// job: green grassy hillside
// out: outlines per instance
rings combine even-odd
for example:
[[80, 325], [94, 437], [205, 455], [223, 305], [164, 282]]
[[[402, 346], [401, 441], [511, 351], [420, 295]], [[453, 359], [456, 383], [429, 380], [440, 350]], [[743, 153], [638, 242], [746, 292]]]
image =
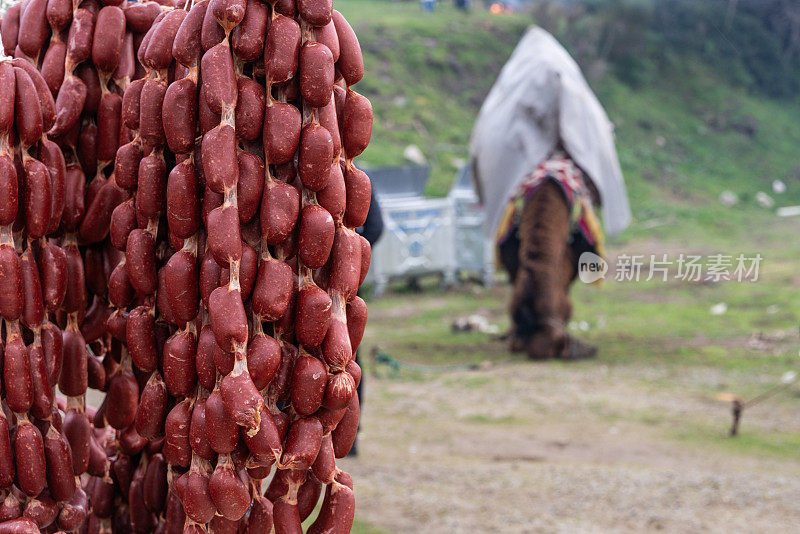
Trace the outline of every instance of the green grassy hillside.
[[[708, 67], [688, 59], [678, 68], [656, 74], [650, 84], [633, 89], [610, 75], [591, 82], [617, 129], [619, 157], [627, 180], [636, 223], [623, 237], [634, 237], [644, 233], [674, 240], [690, 231], [699, 243], [724, 245], [767, 225], [774, 215], [754, 202], [758, 190], [772, 194], [771, 182], [780, 178], [788, 184], [787, 193], [775, 197], [777, 206], [800, 203], [800, 165], [797, 148], [800, 144], [800, 106], [795, 102], [770, 100], [733, 87], [715, 76]], [[421, 13], [418, 2], [388, 2], [377, 0], [339, 0], [336, 5], [354, 25], [364, 50], [367, 75], [357, 88], [372, 99], [375, 111], [373, 141], [361, 160], [367, 165], [402, 164], [404, 147], [417, 144], [433, 167], [428, 194], [446, 195], [458, 164], [467, 157], [470, 131], [480, 104], [532, 17], [524, 14], [492, 16], [481, 10], [465, 14], [454, 9], [450, 3], [442, 3], [434, 14]], [[742, 202], [734, 209], [722, 207], [716, 198], [726, 188], [735, 192]]]

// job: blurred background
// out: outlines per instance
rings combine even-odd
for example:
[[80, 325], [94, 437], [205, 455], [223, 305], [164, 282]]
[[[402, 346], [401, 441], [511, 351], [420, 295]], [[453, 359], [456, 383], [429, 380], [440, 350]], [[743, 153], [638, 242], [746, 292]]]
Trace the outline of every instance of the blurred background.
[[[356, 532], [789, 532], [800, 522], [800, 391], [791, 373], [799, 367], [798, 318], [800, 199], [800, 4], [789, 0], [595, 0], [476, 2], [336, 0], [335, 5], [353, 24], [363, 48], [367, 74], [356, 89], [371, 99], [376, 116], [371, 143], [358, 163], [369, 170], [383, 210], [385, 231], [374, 251], [367, 298], [370, 318], [360, 354], [365, 373], [358, 455], [343, 462], [358, 484]], [[633, 211], [633, 225], [607, 245], [611, 265], [620, 255], [654, 255], [762, 255], [756, 282], [663, 280], [617, 282], [609, 275], [601, 290], [577, 282], [572, 289], [575, 312], [569, 332], [600, 347], [598, 358], [584, 362], [534, 361], [509, 352], [498, 336], [508, 328], [509, 285], [503, 273], [494, 271], [494, 250], [483, 238], [481, 212], [467, 173], [470, 134], [480, 105], [523, 33], [533, 23], [551, 32], [576, 59], [615, 127], [617, 148]], [[734, 400], [744, 407], [737, 436], [730, 436]]]

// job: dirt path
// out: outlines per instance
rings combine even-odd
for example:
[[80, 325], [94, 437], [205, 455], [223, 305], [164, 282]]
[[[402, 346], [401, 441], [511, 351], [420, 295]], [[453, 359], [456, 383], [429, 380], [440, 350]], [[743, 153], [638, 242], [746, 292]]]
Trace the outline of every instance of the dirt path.
[[[706, 398], [677, 395], [668, 388], [647, 388], [642, 376], [658, 378], [659, 369], [643, 368], [521, 363], [501, 365], [480, 373], [458, 372], [420, 380], [393, 380], [368, 378], [358, 458], [341, 462], [355, 476], [360, 518], [391, 532], [650, 532], [790, 532], [800, 524], [800, 458], [777, 454], [767, 458], [702, 441], [704, 431], [721, 437], [728, 422], [723, 407]], [[776, 428], [799, 435], [800, 423], [789, 405], [783, 405], [745, 421], [751, 428]], [[701, 435], [698, 443], [677, 439], [684, 426]], [[717, 377], [704, 376], [701, 380], [713, 382]]]

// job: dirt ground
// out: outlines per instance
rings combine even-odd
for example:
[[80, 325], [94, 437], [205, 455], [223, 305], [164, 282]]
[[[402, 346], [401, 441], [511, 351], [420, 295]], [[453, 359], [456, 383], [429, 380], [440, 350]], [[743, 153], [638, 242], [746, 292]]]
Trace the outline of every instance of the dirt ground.
[[[724, 435], [730, 422], [726, 407], [706, 396], [681, 394], [682, 385], [726, 380], [709, 370], [689, 370], [676, 378], [674, 371], [651, 366], [604, 366], [602, 362], [574, 364], [517, 362], [496, 364], [487, 369], [392, 379], [367, 376], [358, 457], [341, 463], [355, 478], [359, 518], [386, 531], [399, 533], [508, 532], [792, 532], [800, 525], [800, 455], [752, 453], [731, 443]], [[746, 415], [742, 423], [751, 431], [781, 428], [800, 436], [795, 404], [782, 403]], [[698, 438], [686, 439], [685, 430]], [[665, 380], [675, 387], [662, 387]]]

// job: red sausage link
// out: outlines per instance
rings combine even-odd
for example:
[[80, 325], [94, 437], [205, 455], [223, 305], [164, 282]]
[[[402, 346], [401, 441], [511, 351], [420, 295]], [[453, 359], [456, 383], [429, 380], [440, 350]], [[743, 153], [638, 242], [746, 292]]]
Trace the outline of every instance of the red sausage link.
[[329, 376], [328, 383], [325, 391], [324, 404], [326, 408], [335, 411], [347, 408], [353, 396], [356, 392], [356, 383], [353, 377], [347, 372], [340, 372]]
[[235, 55], [242, 61], [255, 61], [263, 54], [266, 35], [270, 19], [270, 10], [268, 6], [258, 0], [248, 0], [246, 6], [246, 17], [233, 30], [231, 34], [231, 47]]
[[[14, 125], [15, 111], [15, 96], [16, 76], [11, 61], [2, 61], [0, 64], [0, 135], [7, 135], [11, 130]], [[9, 155], [4, 153], [3, 156]], [[3, 37], [5, 40], [5, 33]]]
[[298, 246], [298, 255], [303, 264], [312, 269], [319, 269], [327, 262], [334, 242], [335, 230], [333, 218], [325, 209], [318, 205], [311, 204], [303, 208], [300, 221], [300, 230]]
[[[17, 3], [9, 7], [4, 14], [0, 28], [0, 36], [2, 36], [2, 43], [6, 56], [12, 56], [17, 45], [20, 20], [20, 14], [22, 3]], [[70, 7], [70, 15], [71, 13], [71, 5]]]
[[237, 521], [242, 518], [249, 508], [251, 501], [247, 485], [234, 470], [233, 463], [228, 455], [224, 455], [218, 462], [216, 467], [209, 480], [209, 493], [219, 513], [224, 517], [232, 521]]
[[41, 72], [44, 79], [53, 97], [57, 95], [65, 76], [65, 64], [67, 51], [67, 47], [66, 43], [59, 41], [52, 41], [49, 46], [42, 61]]
[[51, 206], [50, 176], [47, 167], [39, 161], [33, 158], [28, 158], [24, 161], [25, 179], [24, 200], [26, 228], [31, 239], [37, 239], [45, 235], [50, 224]]
[[238, 151], [238, 158], [237, 206], [241, 223], [245, 224], [251, 221], [259, 211], [259, 207], [263, 191], [265, 172], [265, 166], [263, 160], [259, 157], [244, 151]]
[[46, 45], [50, 32], [46, 16], [47, 6], [47, 0], [29, 0], [24, 11], [22, 11], [20, 21], [20, 29], [18, 37], [18, 46], [28, 57], [37, 58], [41, 49]]
[[126, 263], [122, 262], [116, 266], [109, 277], [108, 283], [109, 301], [114, 307], [121, 308], [126, 308], [132, 301], [134, 297], [134, 290], [131, 285]]
[[98, 72], [90, 62], [85, 62], [76, 68], [76, 74], [78, 78], [82, 80], [86, 87], [86, 98], [84, 102], [83, 112], [92, 115], [96, 115], [98, 110], [102, 90]]
[[284, 468], [293, 469], [308, 469], [313, 463], [320, 449], [322, 438], [322, 426], [318, 418], [312, 416], [302, 418], [294, 422], [289, 429], [286, 440], [286, 444], [282, 458], [282, 464]]
[[368, 214], [371, 196], [371, 183], [369, 177], [361, 170], [353, 166], [348, 166], [345, 173], [346, 196], [346, 207], [344, 219], [345, 226], [352, 228], [356, 228], [363, 225]]
[[208, 234], [207, 241], [208, 250], [220, 266], [227, 266], [230, 261], [239, 261], [242, 257], [242, 246], [238, 210], [236, 206], [224, 205], [213, 209], [208, 215], [207, 222], [207, 230]]
[[206, 252], [201, 265], [200, 278], [199, 283], [201, 296], [204, 305], [208, 308], [210, 295], [213, 290], [220, 286], [221, 267], [216, 261], [210, 253]]
[[140, 134], [143, 140], [152, 146], [162, 145], [165, 141], [164, 127], [162, 117], [163, 104], [167, 88], [166, 83], [162, 80], [148, 79], [143, 86], [140, 97], [140, 118], [139, 122]]
[[[83, 220], [80, 225], [78, 234], [83, 243], [89, 244], [101, 242], [108, 235], [111, 217], [114, 209], [128, 198], [128, 193], [117, 185], [114, 176], [102, 183], [89, 205]], [[90, 191], [87, 197], [92, 196]]]
[[111, 377], [107, 394], [107, 398], [106, 419], [111, 427], [120, 430], [130, 426], [134, 421], [138, 407], [139, 395], [139, 386], [132, 372], [121, 369]]
[[335, 163], [331, 166], [329, 176], [326, 187], [317, 193], [317, 199], [320, 205], [328, 211], [333, 216], [334, 220], [338, 222], [342, 221], [346, 207], [346, 190], [344, 177], [341, 165]]
[[291, 503], [287, 502], [282, 499], [278, 499], [274, 504], [273, 511], [274, 529], [276, 533], [285, 534], [302, 534], [302, 527], [298, 508], [296, 503]]
[[132, 81], [125, 91], [123, 97], [121, 112], [121, 118], [123, 125], [132, 130], [138, 130], [140, 122], [140, 100], [143, 87], [147, 80], [143, 78]]
[[33, 390], [33, 401], [30, 412], [33, 416], [40, 419], [44, 419], [50, 416], [53, 408], [53, 390], [49, 382], [43, 347], [40, 343], [34, 343], [28, 347], [28, 361], [30, 369], [32, 390]]
[[298, 490], [297, 501], [298, 510], [301, 521], [305, 521], [308, 516], [313, 512], [319, 500], [322, 488], [322, 484], [312, 472], [307, 473], [306, 481], [302, 484]]
[[253, 500], [253, 505], [247, 520], [247, 525], [245, 530], [245, 534], [257, 534], [271, 531], [273, 524], [273, 503], [261, 495], [256, 495]]
[[8, 492], [5, 499], [0, 506], [0, 521], [4, 522], [21, 517], [23, 510], [19, 498], [25, 498], [19, 491], [16, 496], [14, 492]]
[[15, 448], [17, 475], [17, 482], [19, 487], [27, 496], [34, 497], [39, 495], [46, 485], [46, 463], [44, 445], [41, 433], [37, 427], [26, 420], [19, 420], [14, 441]]
[[63, 506], [58, 518], [58, 526], [65, 531], [72, 531], [76, 530], [84, 523], [89, 512], [89, 505], [88, 498], [85, 492], [81, 487], [77, 487], [69, 501]]
[[63, 341], [62, 334], [56, 325], [47, 322], [42, 328], [42, 343], [48, 375], [48, 383], [52, 385], [56, 384], [61, 370], [63, 359]]
[[214, 192], [222, 194], [228, 189], [234, 188], [238, 181], [238, 165], [236, 149], [236, 134], [234, 129], [231, 125], [222, 123], [212, 129], [203, 136], [201, 152], [202, 163], [207, 186]]
[[327, 293], [315, 285], [310, 285], [301, 289], [298, 294], [295, 321], [295, 333], [299, 342], [306, 347], [320, 346], [324, 339], [331, 321], [331, 300]]
[[67, 66], [73, 68], [79, 64], [89, 59], [92, 49], [92, 40], [94, 32], [95, 16], [89, 9], [80, 8], [74, 11], [72, 21], [69, 30], [67, 42]]
[[203, 53], [203, 49], [201, 43], [202, 27], [208, 5], [208, 0], [204, 0], [194, 4], [189, 12], [183, 20], [177, 32], [173, 43], [172, 50], [173, 57], [184, 66], [189, 67], [199, 62]]
[[320, 191], [326, 187], [330, 174], [330, 168], [333, 162], [333, 141], [330, 133], [318, 123], [312, 122], [303, 128], [300, 142], [298, 158], [298, 174], [304, 186], [313, 191]]
[[53, 141], [46, 139], [40, 143], [39, 154], [39, 159], [47, 168], [49, 172], [51, 196], [50, 223], [47, 232], [49, 234], [55, 232], [61, 222], [65, 206], [66, 164], [62, 151]]
[[107, 5], [100, 10], [97, 16], [92, 44], [92, 60], [96, 68], [107, 73], [113, 73], [118, 66], [122, 53], [126, 27], [126, 18], [121, 8], [115, 6]]
[[172, 464], [184, 467], [188, 467], [191, 461], [192, 451], [189, 442], [189, 429], [191, 418], [191, 400], [185, 399], [173, 407], [167, 416], [165, 423], [165, 430], [166, 438], [163, 449], [163, 453], [167, 461]]
[[214, 335], [210, 325], [204, 325], [202, 328], [198, 337], [198, 347], [196, 359], [196, 365], [198, 381], [201, 385], [207, 389], [213, 389], [216, 378], [216, 369], [214, 363], [213, 356], [215, 345]]
[[219, 389], [226, 409], [235, 423], [253, 431], [258, 430], [261, 410], [263, 406], [263, 399], [254, 385], [247, 368], [246, 358], [237, 358], [236, 363], [233, 370], [222, 379]]
[[159, 453], [151, 456], [147, 466], [143, 481], [143, 486], [142, 490], [144, 503], [148, 510], [155, 514], [159, 514], [165, 509], [167, 501], [167, 465], [163, 455]]
[[354, 91], [348, 90], [342, 117], [343, 144], [346, 155], [351, 159], [361, 154], [368, 145], [371, 136], [373, 119], [373, 112], [371, 103], [367, 98]]
[[[262, 126], [264, 122], [264, 113], [266, 102], [266, 94], [263, 87], [253, 79], [241, 76], [237, 80], [238, 94], [235, 112], [236, 133], [242, 140], [256, 142], [262, 133]], [[250, 0], [262, 6], [260, 0]]]
[[213, 10], [207, 9], [205, 10], [201, 31], [201, 42], [203, 50], [206, 51], [212, 48], [216, 45], [224, 40], [226, 36], [224, 30], [219, 24], [213, 14]]
[[164, 69], [168, 68], [173, 59], [172, 50], [176, 35], [187, 13], [184, 9], [176, 9], [167, 13], [164, 17], [154, 29], [144, 54], [142, 63], [147, 67], [153, 69]]
[[138, 178], [138, 172], [143, 156], [141, 145], [136, 139], [121, 146], [117, 151], [114, 166], [115, 179], [119, 187], [131, 191], [136, 189]]
[[220, 25], [228, 32], [241, 22], [244, 18], [247, 4], [245, 0], [211, 0], [209, 4], [209, 9]]
[[367, 320], [367, 307], [364, 301], [360, 297], [356, 296], [346, 304], [346, 315], [348, 332], [353, 353], [357, 350], [362, 340]]
[[336, 235], [331, 254], [331, 268], [328, 291], [333, 294], [338, 294], [344, 297], [345, 301], [349, 301], [355, 296], [359, 286], [361, 267], [361, 243], [360, 238], [354, 231], [341, 227], [336, 229]]
[[147, 221], [159, 219], [165, 205], [165, 188], [167, 176], [166, 165], [162, 151], [158, 150], [143, 158], [139, 164], [138, 183], [135, 199], [135, 204], [137, 216], [140, 226], [145, 226]]
[[166, 206], [167, 220], [170, 230], [176, 237], [184, 239], [188, 238], [196, 232], [201, 222], [201, 209], [198, 197], [199, 185], [193, 158], [188, 158], [174, 167], [168, 176], [166, 191]]
[[345, 457], [352, 447], [357, 433], [360, 409], [358, 395], [354, 395], [343, 417], [332, 433], [332, 437], [336, 459]]
[[260, 391], [268, 387], [270, 382], [280, 366], [281, 356], [280, 346], [274, 338], [266, 335], [262, 332], [260, 332], [251, 338], [248, 344], [247, 357], [247, 363], [248, 371], [256, 388]]
[[58, 31], [66, 29], [70, 22], [72, 17], [72, 3], [68, 0], [49, 0], [47, 4], [46, 13], [46, 17], [48, 22], [53, 29]]
[[126, 32], [123, 41], [122, 51], [120, 59], [116, 69], [113, 75], [114, 80], [119, 82], [120, 87], [124, 87], [129, 80], [136, 76], [136, 66], [137, 66], [134, 48], [134, 35], [130, 32]]
[[84, 394], [88, 386], [88, 354], [83, 336], [73, 323], [69, 322], [62, 335], [63, 339], [63, 364], [58, 383], [60, 391], [68, 396], [79, 396]]
[[86, 179], [84, 174], [79, 165], [70, 164], [67, 168], [65, 184], [65, 204], [62, 221], [63, 228], [67, 232], [74, 232], [80, 224], [85, 214], [84, 193]]
[[239, 289], [232, 289], [226, 286], [215, 289], [210, 295], [208, 308], [210, 320], [217, 345], [227, 352], [233, 352], [235, 344], [246, 344], [248, 334], [247, 321]]
[[13, 457], [13, 453], [11, 444], [9, 423], [4, 413], [0, 409], [0, 487], [7, 488], [14, 482], [15, 476], [15, 469]]
[[137, 228], [136, 214], [132, 198], [116, 207], [112, 213], [109, 231], [110, 240], [113, 246], [118, 250], [123, 252], [126, 250], [128, 237], [131, 232]]
[[291, 18], [280, 14], [273, 18], [266, 35], [264, 54], [265, 75], [268, 81], [275, 84], [282, 84], [293, 78], [298, 68], [298, 56], [301, 40], [301, 32], [299, 24]]
[[323, 503], [319, 518], [309, 529], [309, 533], [315, 534], [319, 532], [323, 532], [335, 534], [346, 534], [350, 532], [354, 518], [355, 510], [355, 498], [352, 489], [345, 485], [335, 482], [329, 487], [326, 493], [326, 497]]
[[21, 59], [13, 59], [12, 64], [16, 67], [22, 68], [28, 74], [32, 81], [40, 104], [43, 123], [43, 131], [48, 131], [53, 125], [55, 118], [55, 106], [53, 96], [50, 91], [46, 82], [39, 71], [29, 61]]
[[324, 26], [331, 22], [332, 12], [332, 0], [297, 0], [297, 9], [303, 20], [313, 26], [320, 27]]
[[148, 373], [155, 370], [158, 362], [157, 345], [155, 334], [155, 320], [150, 310], [143, 306], [139, 306], [130, 312], [127, 322], [127, 343], [131, 358], [136, 367], [141, 370]]
[[143, 33], [148, 31], [156, 18], [161, 12], [160, 5], [156, 2], [151, 1], [147, 2], [138, 2], [125, 4], [125, 15], [128, 29], [134, 32]]
[[290, 394], [292, 405], [297, 413], [303, 416], [312, 415], [322, 404], [328, 379], [326, 368], [324, 363], [302, 351], [300, 356], [296, 361], [293, 369]]
[[131, 283], [134, 288], [141, 293], [150, 294], [154, 293], [157, 285], [157, 278], [155, 252], [155, 242], [153, 238], [147, 231], [140, 229], [136, 229], [130, 233], [127, 241], [126, 256], [126, 265]]
[[[334, 22], [331, 17], [328, 23], [323, 26], [315, 27], [315, 34], [316, 38], [315, 40], [327, 46], [331, 51], [334, 62], [338, 61], [340, 54], [340, 48], [339, 41]], [[332, 11], [328, 13], [332, 15]]]
[[318, 480], [325, 484], [329, 484], [333, 482], [336, 470], [335, 459], [331, 435], [326, 433], [323, 438], [319, 452], [311, 468], [314, 474]]
[[188, 154], [194, 150], [195, 140], [198, 90], [195, 82], [189, 77], [174, 81], [168, 88], [164, 97], [163, 106], [164, 132], [170, 150], [177, 154]]
[[265, 155], [269, 164], [281, 164], [291, 161], [300, 143], [301, 129], [301, 115], [299, 110], [291, 104], [278, 102], [270, 102], [265, 109], [263, 135], [263, 143]]
[[0, 153], [0, 225], [4, 226], [12, 224], [17, 217], [19, 202], [19, 186], [17, 172], [11, 156], [5, 153]]
[[122, 97], [116, 93], [106, 92], [101, 97], [98, 112], [98, 130], [97, 159], [100, 161], [110, 161], [114, 159], [117, 151], [121, 125]]
[[260, 263], [252, 297], [253, 311], [265, 321], [275, 321], [281, 318], [286, 312], [289, 306], [293, 290], [293, 272], [287, 263], [271, 258], [263, 258]]
[[57, 503], [45, 492], [44, 492], [37, 497], [28, 501], [23, 512], [23, 516], [33, 521], [41, 529], [48, 527], [56, 520], [59, 510]]
[[15, 80], [15, 126], [19, 140], [24, 146], [30, 146], [38, 142], [43, 132], [43, 120], [41, 106], [33, 82], [27, 72], [21, 68], [14, 66]]
[[72, 451], [66, 438], [52, 426], [50, 426], [44, 440], [44, 449], [47, 466], [46, 476], [48, 488], [54, 499], [61, 502], [66, 502], [72, 495], [76, 488], [75, 475], [73, 469]]
[[22, 313], [24, 301], [23, 283], [20, 259], [19, 259], [13, 246], [2, 242], [0, 245], [0, 278], [3, 282], [3, 291], [0, 291], [0, 314], [7, 321], [14, 321], [18, 319]]
[[73, 75], [67, 75], [59, 90], [55, 103], [56, 115], [55, 122], [49, 133], [51, 136], [58, 136], [65, 133], [76, 124], [84, 107], [87, 97], [87, 88], [84, 82], [79, 78]]
[[150, 440], [154, 440], [163, 437], [165, 432], [164, 427], [167, 414], [168, 401], [167, 388], [159, 373], [155, 371], [143, 389], [135, 418], [135, 426], [136, 430], [141, 436]]
[[349, 336], [345, 322], [339, 317], [333, 317], [327, 331], [325, 339], [323, 343], [323, 352], [326, 363], [334, 370], [343, 370], [352, 358], [353, 351], [349, 340]]
[[202, 524], [208, 523], [214, 516], [216, 512], [216, 508], [209, 494], [209, 477], [204, 473], [193, 469], [181, 477], [181, 480], [185, 478], [183, 494], [181, 498], [187, 517], [196, 522]]
[[43, 301], [48, 311], [54, 311], [60, 307], [64, 299], [66, 291], [66, 256], [64, 250], [48, 240], [40, 251], [40, 261], [39, 265], [43, 296]]
[[335, 99], [333, 97], [330, 102], [325, 106], [319, 109], [319, 123], [328, 130], [332, 137], [334, 150], [333, 148], [334, 156], [338, 156], [341, 152], [342, 146], [339, 124], [339, 116], [337, 113], [337, 107]]
[[196, 361], [197, 341], [194, 333], [188, 330], [178, 330], [165, 342], [163, 353], [163, 360], [164, 380], [168, 392], [174, 397], [188, 396], [194, 389], [197, 382]]
[[180, 324], [187, 323], [195, 318], [199, 310], [199, 287], [198, 282], [199, 272], [196, 258], [189, 251], [183, 250], [174, 254], [167, 263], [165, 267], [165, 276], [166, 286], [164, 290], [172, 311]]
[[237, 444], [239, 435], [238, 427], [228, 414], [222, 399], [222, 396], [218, 389], [211, 392], [205, 404], [205, 409], [206, 437], [211, 447], [219, 454], [226, 454], [232, 452], [235, 448]]
[[203, 75], [203, 84], [205, 91], [206, 102], [213, 112], [219, 114], [226, 110], [234, 110], [237, 102], [237, 88], [236, 77], [230, 47], [224, 42], [214, 46], [205, 53], [201, 61], [201, 71]]
[[308, 41], [301, 47], [299, 55], [300, 87], [301, 94], [306, 102], [313, 107], [324, 107], [331, 99], [335, 75], [334, 65], [332, 52], [322, 43]]
[[66, 258], [66, 291], [62, 306], [67, 313], [77, 313], [82, 314], [86, 308], [87, 300], [84, 265], [80, 252], [76, 244], [72, 243], [64, 243], [64, 250]]
[[211, 461], [216, 458], [216, 453], [211, 447], [206, 436], [207, 434], [206, 427], [205, 410], [206, 398], [200, 397], [196, 401], [193, 409], [189, 434], [190, 443], [193, 453], [202, 458]]
[[34, 521], [26, 517], [24, 518], [17, 518], [4, 521], [0, 524], [0, 534], [37, 534], [40, 532], [39, 528]]
[[340, 55], [337, 64], [338, 69], [348, 86], [354, 85], [363, 77], [364, 69], [362, 51], [358, 40], [352, 28], [345, 18], [336, 10], [333, 10], [332, 17], [339, 40], [340, 50]]

